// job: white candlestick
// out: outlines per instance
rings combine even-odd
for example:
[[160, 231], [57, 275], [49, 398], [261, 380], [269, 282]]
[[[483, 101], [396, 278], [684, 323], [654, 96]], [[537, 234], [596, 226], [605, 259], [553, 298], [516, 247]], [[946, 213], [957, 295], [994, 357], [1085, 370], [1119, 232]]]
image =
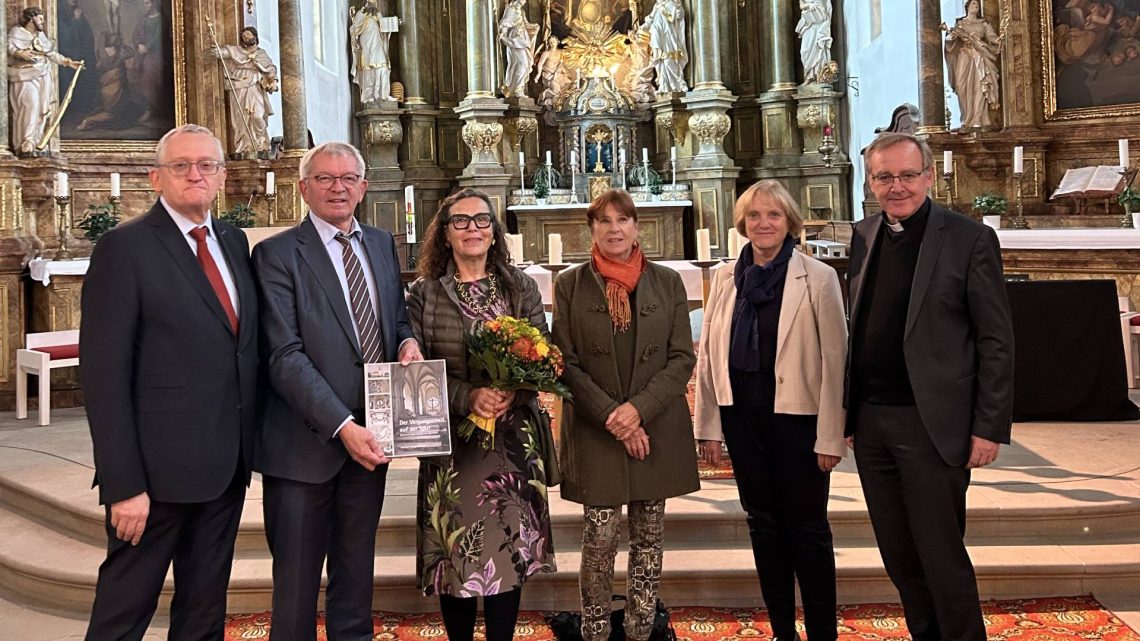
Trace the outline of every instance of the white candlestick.
[[110, 173], [110, 195], [113, 197], [121, 197], [121, 175], [117, 172]]
[[275, 173], [272, 171], [268, 171], [266, 174], [266, 182], [265, 191], [266, 195], [272, 195], [276, 193], [275, 180]]
[[518, 163], [520, 166], [525, 166], [525, 156], [524, 152], [520, 151], [518, 155]]
[[405, 187], [404, 193], [406, 212], [406, 241], [409, 245], [417, 243], [416, 234], [416, 221], [415, 208], [414, 187], [410, 185]]
[[552, 163], [550, 149], [545, 152], [545, 164], [549, 167]]
[[1119, 165], [1125, 169], [1129, 167], [1129, 140], [1123, 138], [1118, 140]]
[[55, 187], [55, 196], [60, 197], [66, 197], [69, 193], [69, 177], [67, 173], [63, 172], [57, 172]]
[[577, 168], [577, 154], [576, 150], [572, 149], [570, 153], [570, 164], [572, 168]]
[[671, 147], [670, 154], [670, 160], [675, 162], [677, 158], [677, 149], [675, 145]]
[[561, 235], [556, 233], [548, 234], [548, 263], [557, 265], [563, 263], [563, 249]]
[[953, 154], [951, 150], [945, 150], [943, 153], [943, 173], [953, 173], [953, 166], [952, 162]]
[[706, 228], [702, 229], [698, 229], [696, 233], [697, 249], [697, 261], [706, 261], [711, 260], [711, 254], [710, 231]]
[[1017, 146], [1014, 148], [1013, 163], [1013, 172], [1016, 174], [1021, 174], [1024, 172], [1023, 151], [1023, 146]]
[[644, 164], [648, 164], [648, 151], [646, 147], [642, 147], [642, 163]]

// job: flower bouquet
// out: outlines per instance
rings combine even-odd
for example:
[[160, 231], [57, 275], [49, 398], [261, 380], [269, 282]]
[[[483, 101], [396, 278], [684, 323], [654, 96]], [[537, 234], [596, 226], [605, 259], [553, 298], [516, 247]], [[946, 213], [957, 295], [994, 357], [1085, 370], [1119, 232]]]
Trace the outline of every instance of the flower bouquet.
[[[485, 371], [490, 379], [490, 387], [501, 391], [518, 390], [542, 391], [552, 393], [562, 398], [570, 398], [569, 389], [557, 379], [563, 372], [563, 358], [560, 350], [526, 320], [508, 316], [500, 316], [492, 320], [477, 324], [467, 338], [469, 366], [477, 371]], [[457, 427], [458, 436], [468, 439], [475, 438], [486, 449], [492, 448], [494, 441], [495, 417], [483, 418], [472, 412]]]

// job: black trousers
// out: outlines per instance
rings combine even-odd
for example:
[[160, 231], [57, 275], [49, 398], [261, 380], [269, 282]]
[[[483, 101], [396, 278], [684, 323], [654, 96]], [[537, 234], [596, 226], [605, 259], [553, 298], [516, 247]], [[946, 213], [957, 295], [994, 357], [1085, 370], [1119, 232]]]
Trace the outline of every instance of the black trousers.
[[372, 613], [376, 532], [383, 503], [387, 465], [381, 466], [371, 473], [350, 458], [332, 479], [324, 483], [313, 484], [268, 476], [263, 477], [266, 536], [273, 559], [273, 591], [270, 635], [273, 641], [315, 641], [317, 606], [322, 571], [327, 556], [326, 625], [328, 638], [340, 641], [371, 641], [374, 635]]
[[804, 610], [806, 631], [810, 641], [833, 641], [837, 638], [836, 603], [836, 574], [832, 535], [827, 517], [830, 476], [819, 469], [814, 448], [816, 433], [816, 417], [773, 414], [770, 397], [740, 381], [734, 371], [733, 386], [735, 406], [720, 408], [723, 432], [732, 463], [742, 506], [745, 511], [762, 594], [769, 613], [774, 636], [781, 641], [795, 638], [795, 585], [798, 578]]
[[143, 536], [137, 546], [118, 539], [112, 526], [110, 506], [106, 507], [105, 524], [108, 540], [108, 554], [99, 569], [95, 599], [86, 636], [87, 641], [135, 641], [143, 638], [155, 612], [166, 575], [173, 561], [175, 590], [171, 606], [168, 639], [172, 641], [215, 641], [223, 637], [227, 593], [235, 542], [245, 495], [244, 474], [237, 472], [230, 486], [220, 497], [209, 502], [182, 504], [152, 501]]
[[900, 594], [910, 634], [915, 641], [984, 641], [986, 637], [973, 567], [964, 544], [967, 490], [971, 471], [946, 464], [936, 450], [914, 405], [895, 406], [860, 403], [856, 407], [855, 457], [872, 525], [887, 572]]

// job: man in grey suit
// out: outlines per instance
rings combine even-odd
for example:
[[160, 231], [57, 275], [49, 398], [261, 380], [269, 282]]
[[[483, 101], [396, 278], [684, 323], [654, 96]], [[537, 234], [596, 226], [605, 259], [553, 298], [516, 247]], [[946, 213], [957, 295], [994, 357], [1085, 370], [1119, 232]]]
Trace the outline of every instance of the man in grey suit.
[[367, 187], [364, 161], [354, 146], [333, 141], [313, 148], [301, 160], [299, 189], [311, 212], [300, 225], [256, 245], [252, 258], [263, 305], [262, 341], [270, 383], [258, 438], [255, 469], [263, 474], [266, 535], [273, 558], [272, 640], [277, 641], [310, 641], [315, 639], [316, 611], [322, 568], [327, 555], [326, 625], [329, 637], [345, 641], [371, 641], [373, 634], [371, 613], [376, 531], [383, 501], [387, 459], [364, 423], [364, 363], [397, 360], [404, 363], [422, 359], [407, 318], [393, 235], [358, 223], [353, 214]]
[[973, 567], [963, 541], [970, 470], [994, 462], [1001, 443], [1009, 443], [1013, 398], [1013, 333], [998, 241], [994, 230], [932, 202], [926, 195], [934, 179], [933, 157], [926, 143], [906, 134], [881, 134], [865, 151], [868, 176], [883, 213], [870, 216], [856, 225], [850, 256], [850, 344], [845, 392], [848, 422], [846, 433], [851, 438], [872, 524], [887, 571], [900, 594], [910, 634], [917, 641], [978, 641], [986, 638]]

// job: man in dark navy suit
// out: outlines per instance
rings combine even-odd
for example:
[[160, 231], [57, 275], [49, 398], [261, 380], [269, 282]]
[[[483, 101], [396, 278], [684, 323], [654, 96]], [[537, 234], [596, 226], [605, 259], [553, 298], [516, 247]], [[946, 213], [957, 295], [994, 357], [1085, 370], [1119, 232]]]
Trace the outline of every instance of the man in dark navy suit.
[[256, 245], [253, 258], [263, 312], [262, 343], [271, 384], [259, 431], [256, 469], [263, 474], [266, 534], [273, 557], [274, 588], [271, 633], [273, 641], [311, 641], [315, 639], [316, 613], [322, 566], [327, 558], [326, 624], [330, 640], [369, 641], [374, 637], [371, 613], [376, 531], [383, 501], [387, 459], [364, 423], [364, 363], [398, 360], [405, 363], [422, 358], [408, 321], [393, 235], [358, 222], [353, 215], [367, 188], [364, 160], [353, 146], [330, 141], [308, 151], [301, 161], [299, 189], [311, 212], [301, 224]]
[[846, 388], [847, 434], [853, 438], [856, 462], [871, 521], [886, 569], [901, 596], [910, 635], [917, 641], [983, 641], [986, 637], [973, 567], [964, 544], [967, 490], [972, 469], [993, 463], [1002, 443], [1009, 443], [1013, 402], [1013, 334], [997, 236], [992, 229], [935, 203], [926, 195], [934, 180], [933, 154], [925, 142], [907, 134], [883, 133], [865, 151], [867, 174], [883, 212], [866, 218], [855, 226], [850, 257], [850, 342]]
[[223, 635], [226, 595], [236, 535], [252, 462], [258, 367], [257, 337], [258, 303], [245, 235], [235, 227], [212, 217], [209, 209], [225, 180], [222, 145], [207, 128], [187, 124], [166, 134], [157, 145], [156, 162], [148, 176], [160, 199], [146, 214], [107, 233], [96, 246], [83, 287], [80, 372], [93, 444], [100, 501], [106, 508], [108, 554], [100, 569], [87, 640], [141, 640], [155, 611], [167, 571], [173, 561], [175, 589], [171, 610], [169, 640], [218, 639]]

